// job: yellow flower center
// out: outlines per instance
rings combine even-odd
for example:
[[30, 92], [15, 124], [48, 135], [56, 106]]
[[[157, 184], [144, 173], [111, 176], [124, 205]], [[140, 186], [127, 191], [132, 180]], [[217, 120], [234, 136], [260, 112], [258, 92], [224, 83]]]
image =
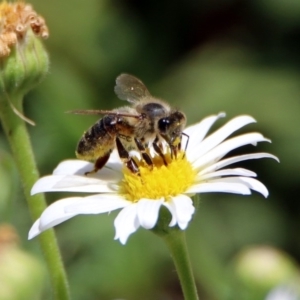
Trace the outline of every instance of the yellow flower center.
[[183, 152], [178, 154], [177, 158], [172, 159], [169, 153], [165, 154], [165, 158], [168, 164], [165, 166], [161, 158], [157, 155], [152, 158], [153, 166], [149, 166], [142, 160], [140, 161], [136, 160], [139, 168], [139, 174], [135, 174], [126, 168], [123, 169], [124, 178], [121, 183], [120, 194], [128, 200], [135, 202], [139, 201], [141, 198], [156, 199], [164, 198], [167, 200], [171, 197], [183, 193], [191, 186], [195, 179], [196, 173], [193, 169], [191, 163], [186, 158]]

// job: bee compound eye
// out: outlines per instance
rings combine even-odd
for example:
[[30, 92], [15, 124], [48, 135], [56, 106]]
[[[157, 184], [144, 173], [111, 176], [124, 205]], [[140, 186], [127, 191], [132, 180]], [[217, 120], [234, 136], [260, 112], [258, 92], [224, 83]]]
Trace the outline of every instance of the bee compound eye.
[[159, 120], [158, 123], [158, 129], [162, 132], [166, 132], [169, 127], [170, 124], [170, 120], [166, 118], [163, 118]]

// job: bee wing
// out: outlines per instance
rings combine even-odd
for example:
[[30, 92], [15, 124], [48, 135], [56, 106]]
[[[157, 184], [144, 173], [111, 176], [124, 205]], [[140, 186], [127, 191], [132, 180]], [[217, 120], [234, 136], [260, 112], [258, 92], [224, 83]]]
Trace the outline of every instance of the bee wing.
[[118, 97], [122, 100], [126, 100], [129, 102], [134, 103], [139, 101], [143, 98], [151, 96], [151, 95], [147, 88], [142, 81], [135, 77], [131, 75], [127, 74], [122, 74], [117, 77], [116, 81], [116, 85], [114, 89], [115, 92]]

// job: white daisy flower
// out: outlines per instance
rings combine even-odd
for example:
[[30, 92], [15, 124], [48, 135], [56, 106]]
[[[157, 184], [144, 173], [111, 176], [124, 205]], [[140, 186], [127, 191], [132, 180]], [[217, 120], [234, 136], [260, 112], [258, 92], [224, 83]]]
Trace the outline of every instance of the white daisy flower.
[[247, 124], [256, 122], [251, 116], [239, 116], [231, 120], [218, 130], [206, 137], [207, 133], [216, 120], [226, 115], [223, 113], [208, 117], [196, 124], [187, 128], [184, 132], [190, 137], [185, 156], [183, 152], [175, 159], [171, 159], [170, 154], [165, 154], [168, 164], [164, 165], [160, 157], [153, 153], [152, 157], [154, 164], [153, 170], [142, 161], [138, 162], [140, 174], [134, 174], [124, 167], [116, 152], [113, 152], [106, 166], [95, 174], [83, 175], [94, 168], [90, 162], [78, 160], [69, 160], [61, 162], [51, 175], [39, 179], [32, 189], [32, 194], [57, 191], [94, 193], [90, 196], [72, 197], [59, 200], [49, 206], [31, 228], [29, 234], [29, 240], [48, 229], [80, 214], [93, 214], [108, 213], [117, 209], [121, 209], [114, 222], [116, 233], [115, 237], [124, 245], [129, 236], [140, 227], [147, 229], [153, 229], [158, 221], [160, 206], [164, 206], [169, 210], [171, 217], [170, 227], [177, 225], [182, 230], [186, 229], [195, 211], [191, 196], [196, 193], [221, 192], [246, 195], [251, 194], [251, 190], [257, 191], [267, 198], [268, 190], [261, 182], [254, 178], [256, 174], [249, 170], [241, 168], [229, 168], [228, 166], [234, 163], [246, 160], [264, 158], [272, 158], [278, 161], [276, 156], [266, 153], [254, 153], [222, 158], [231, 151], [244, 145], [251, 144], [255, 145], [259, 142], [271, 142], [259, 133], [247, 133], [227, 139], [231, 134]]

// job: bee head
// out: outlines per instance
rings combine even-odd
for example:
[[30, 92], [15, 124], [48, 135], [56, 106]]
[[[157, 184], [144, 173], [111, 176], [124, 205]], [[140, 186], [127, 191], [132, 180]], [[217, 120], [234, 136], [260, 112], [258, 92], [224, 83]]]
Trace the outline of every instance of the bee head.
[[186, 122], [186, 118], [184, 114], [182, 112], [178, 111], [173, 111], [169, 116], [162, 118], [158, 121], [158, 129], [160, 134], [166, 141], [169, 145], [171, 149], [171, 151], [178, 148], [180, 144], [181, 140], [182, 132], [185, 126]]

